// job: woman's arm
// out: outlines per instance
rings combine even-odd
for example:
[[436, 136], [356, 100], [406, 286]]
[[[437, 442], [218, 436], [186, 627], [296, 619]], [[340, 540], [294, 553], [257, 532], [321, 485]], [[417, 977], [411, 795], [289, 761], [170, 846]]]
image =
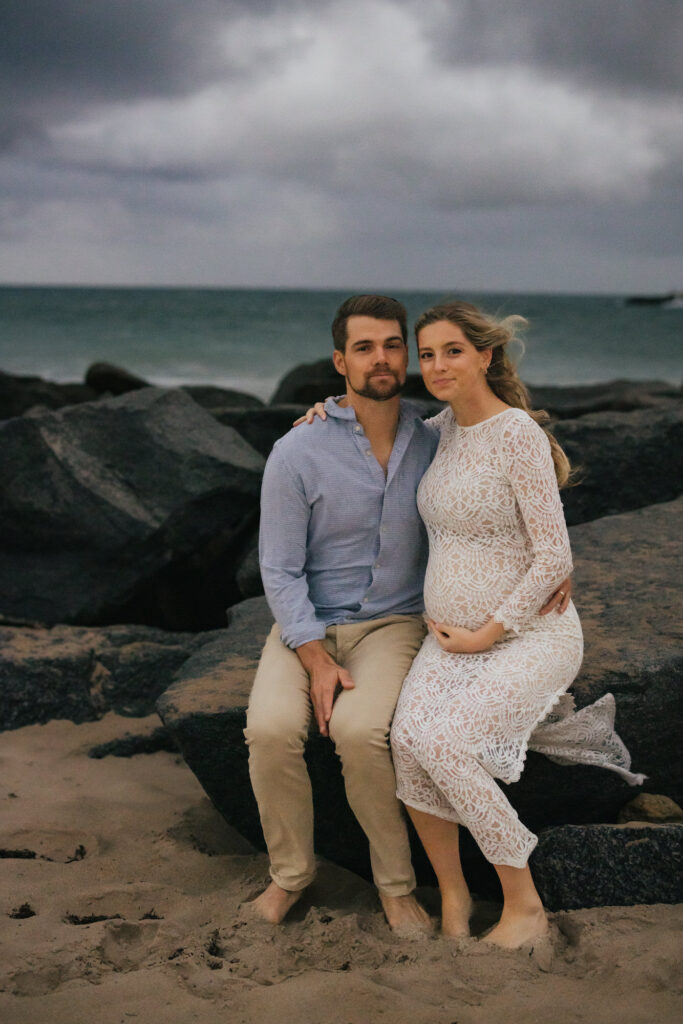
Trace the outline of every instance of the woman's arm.
[[572, 571], [572, 561], [568, 535], [548, 438], [539, 426], [528, 417], [513, 417], [504, 423], [501, 441], [501, 455], [502, 467], [513, 489], [533, 551], [533, 560], [526, 574], [498, 609], [492, 609], [492, 618], [506, 629], [516, 630], [545, 604], [550, 596]]

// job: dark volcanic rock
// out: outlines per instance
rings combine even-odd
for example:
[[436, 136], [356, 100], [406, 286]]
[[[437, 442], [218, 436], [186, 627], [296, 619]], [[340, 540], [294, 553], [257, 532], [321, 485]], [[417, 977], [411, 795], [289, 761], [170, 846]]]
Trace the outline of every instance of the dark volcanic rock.
[[537, 886], [547, 908], [552, 911], [577, 909], [609, 905], [628, 905], [683, 902], [683, 826], [619, 827], [610, 825], [566, 826], [546, 830], [540, 835], [538, 847], [532, 855], [531, 864]]
[[181, 389], [192, 397], [194, 401], [217, 418], [226, 410], [230, 410], [234, 408], [255, 410], [265, 408], [262, 400], [253, 395], [235, 390], [206, 385], [184, 385]]
[[85, 383], [99, 395], [106, 394], [113, 396], [118, 396], [150, 385], [147, 381], [138, 377], [127, 370], [106, 362], [96, 362], [89, 367], [85, 376]]
[[267, 458], [275, 442], [292, 428], [293, 423], [306, 411], [309, 405], [280, 405], [265, 407], [257, 411], [243, 408], [226, 409], [213, 413], [219, 422], [234, 429], [256, 450]]
[[50, 382], [34, 376], [16, 376], [0, 372], [0, 420], [22, 415], [30, 409], [37, 406], [49, 409], [55, 409], [74, 404], [94, 400], [97, 396], [96, 392], [84, 384], [76, 383], [60, 383]]
[[553, 424], [553, 432], [577, 470], [577, 485], [561, 492], [567, 521], [571, 525], [673, 499], [680, 495], [683, 488], [680, 451], [683, 446], [683, 403], [677, 403], [665, 407], [639, 410], [628, 413], [597, 413]]
[[336, 370], [331, 357], [311, 363], [297, 365], [282, 378], [270, 400], [270, 405], [293, 404], [308, 406], [329, 396], [343, 393], [345, 389], [344, 380]]
[[111, 709], [122, 715], [138, 717], [152, 713], [156, 699], [168, 686], [178, 669], [192, 653], [212, 638], [212, 634], [195, 634], [169, 633], [144, 626], [115, 626], [93, 629], [83, 627], [57, 626], [51, 629], [36, 629], [0, 627], [0, 731], [65, 718], [77, 722], [97, 719]]
[[681, 392], [668, 383], [659, 381], [639, 381], [618, 380], [592, 385], [560, 386], [534, 385], [529, 387], [533, 409], [545, 409], [554, 419], [571, 419], [593, 413], [609, 411], [626, 412], [642, 408], [662, 406], [681, 400]]
[[183, 392], [145, 388], [126, 395], [53, 412], [36, 413], [0, 423], [0, 439], [4, 457], [0, 469], [0, 512], [4, 528], [0, 540], [0, 614], [44, 622], [99, 623], [133, 620], [182, 630], [223, 625], [223, 608], [238, 596], [233, 580], [234, 551], [253, 526], [264, 460], [236, 432], [219, 424]]
[[241, 595], [245, 599], [262, 595], [264, 591], [260, 570], [258, 544], [258, 534], [256, 533], [248, 542], [245, 547], [243, 556], [237, 567], [235, 579]]
[[[586, 633], [586, 660], [574, 688], [579, 707], [612, 690], [617, 700], [617, 728], [634, 755], [634, 768], [649, 775], [647, 787], [680, 800], [683, 781], [677, 752], [680, 739], [680, 715], [681, 625], [677, 607], [679, 580], [675, 559], [682, 527], [683, 500], [572, 528], [576, 565], [576, 600]], [[260, 651], [272, 621], [264, 598], [254, 598], [233, 608], [230, 626], [184, 664], [177, 680], [158, 702], [160, 716], [179, 743], [186, 760], [225, 819], [255, 843], [262, 843], [259, 821], [248, 778], [247, 753], [242, 734], [248, 695]], [[556, 765], [538, 754], [530, 754], [521, 781], [505, 789], [524, 821], [534, 830], [552, 826], [615, 820], [620, 808], [635, 791], [614, 774], [598, 768]], [[316, 846], [321, 854], [367, 876], [369, 871], [366, 843], [346, 804], [339, 765], [330, 742], [312, 733], [306, 746], [316, 809]], [[483, 890], [490, 883], [480, 855], [465, 844], [464, 855], [472, 878]], [[417, 862], [425, 873], [424, 859], [416, 848]]]

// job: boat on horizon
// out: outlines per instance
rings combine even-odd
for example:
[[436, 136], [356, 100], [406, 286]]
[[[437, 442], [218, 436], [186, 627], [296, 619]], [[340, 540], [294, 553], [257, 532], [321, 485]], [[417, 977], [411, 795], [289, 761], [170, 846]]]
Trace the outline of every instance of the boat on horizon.
[[665, 294], [655, 295], [639, 295], [629, 296], [624, 299], [624, 305], [654, 305], [669, 308], [683, 308], [683, 291], [673, 291]]

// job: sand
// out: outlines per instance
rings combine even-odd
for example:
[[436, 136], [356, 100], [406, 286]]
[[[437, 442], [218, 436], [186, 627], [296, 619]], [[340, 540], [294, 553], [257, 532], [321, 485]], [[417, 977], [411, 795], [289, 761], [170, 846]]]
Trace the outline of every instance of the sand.
[[[200, 1024], [227, 1020], [234, 1024], [361, 1024], [385, 1020], [394, 1024], [492, 1024], [590, 1022], [601, 1024], [659, 1024], [682, 1019], [680, 960], [683, 906], [604, 908], [551, 915], [551, 939], [531, 951], [499, 952], [474, 939], [454, 942], [435, 937], [412, 941], [395, 937], [386, 926], [372, 887], [348, 871], [323, 862], [316, 884], [279, 929], [254, 920], [244, 903], [258, 893], [267, 880], [267, 860], [219, 818], [181, 758], [164, 752], [128, 758], [90, 759], [88, 749], [113, 738], [158, 727], [157, 717], [133, 721], [110, 714], [98, 722], [78, 725], [61, 720], [0, 735], [1, 872], [0, 1019], [4, 1024]], [[478, 901], [474, 923], [479, 934], [495, 920], [499, 907]], [[435, 915], [439, 904], [434, 890], [420, 890], [422, 900]], [[32, 859], [15, 855], [22, 850], [36, 853]]]

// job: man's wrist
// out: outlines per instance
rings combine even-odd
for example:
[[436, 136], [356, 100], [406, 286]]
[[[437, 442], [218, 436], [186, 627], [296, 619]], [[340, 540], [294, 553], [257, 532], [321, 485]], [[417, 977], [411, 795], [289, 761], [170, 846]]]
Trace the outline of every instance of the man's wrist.
[[309, 675], [318, 668], [334, 664], [334, 660], [324, 646], [321, 640], [311, 640], [295, 648], [295, 652]]

